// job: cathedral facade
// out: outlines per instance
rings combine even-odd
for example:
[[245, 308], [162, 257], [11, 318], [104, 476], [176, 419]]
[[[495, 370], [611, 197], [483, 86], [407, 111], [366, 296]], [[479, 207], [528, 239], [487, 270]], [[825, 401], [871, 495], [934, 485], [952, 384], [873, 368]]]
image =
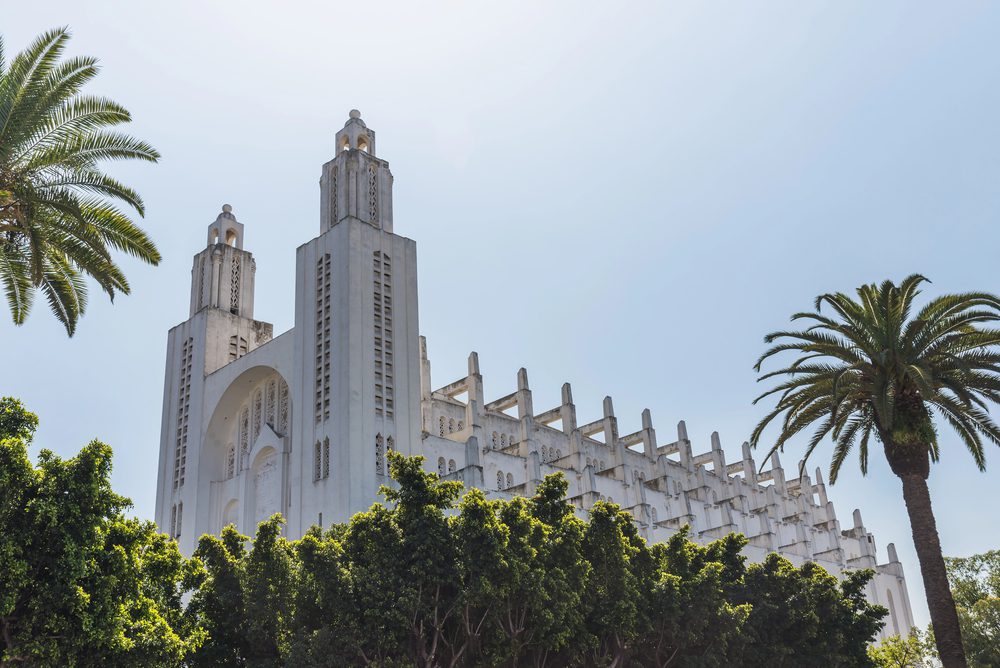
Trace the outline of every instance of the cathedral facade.
[[297, 539], [311, 526], [344, 522], [376, 501], [379, 485], [389, 484], [387, 451], [424, 455], [426, 468], [496, 496], [531, 495], [545, 475], [561, 471], [569, 481], [569, 500], [583, 517], [597, 500], [613, 501], [632, 514], [643, 537], [660, 542], [688, 524], [692, 539], [706, 543], [736, 530], [749, 538], [746, 555], [754, 561], [775, 550], [798, 565], [812, 559], [835, 575], [848, 569], [870, 568], [876, 571], [867, 596], [891, 611], [882, 636], [907, 632], [914, 625], [903, 570], [891, 543], [887, 563], [878, 563], [874, 538], [855, 509], [848, 528], [842, 528], [818, 469], [814, 476], [786, 474], [775, 454], [767, 471], [760, 471], [745, 443], [738, 457], [728, 462], [717, 433], [707, 450], [696, 454], [683, 421], [666, 443], [657, 438], [649, 410], [643, 411], [639, 430], [622, 435], [609, 396], [596, 420], [580, 423], [569, 384], [563, 385], [560, 405], [536, 411], [525, 369], [518, 371], [515, 392], [487, 400], [476, 352], [469, 355], [467, 375], [436, 389], [432, 384], [426, 341], [418, 332], [416, 242], [393, 233], [392, 178], [387, 161], [377, 157], [375, 135], [354, 110], [335, 138], [336, 156], [322, 167], [320, 234], [297, 249], [294, 328], [275, 337], [272, 326], [253, 317], [255, 259], [244, 247], [244, 229], [227, 204], [208, 229], [206, 247], [193, 258], [190, 317], [168, 333], [155, 521], [190, 555], [202, 533], [218, 533], [227, 523], [252, 536], [258, 522], [279, 511], [287, 520], [286, 535]]

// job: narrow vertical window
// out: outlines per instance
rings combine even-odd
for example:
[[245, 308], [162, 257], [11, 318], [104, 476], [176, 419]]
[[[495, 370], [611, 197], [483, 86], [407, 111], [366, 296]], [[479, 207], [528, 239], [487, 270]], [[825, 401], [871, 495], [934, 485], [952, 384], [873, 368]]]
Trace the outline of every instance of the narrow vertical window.
[[241, 269], [240, 257], [234, 252], [232, 260], [231, 279], [231, 301], [230, 308], [232, 314], [239, 314]]
[[259, 387], [254, 393], [253, 398], [253, 429], [252, 440], [255, 444], [261, 432], [262, 420], [262, 415], [263, 401], [262, 392]]
[[385, 475], [385, 459], [384, 440], [380, 432], [376, 435], [375, 446], [376, 472], [379, 475]]
[[449, 459], [448, 464], [448, 473], [452, 473], [456, 471], [456, 463], [454, 459]]
[[330, 465], [330, 442], [329, 437], [325, 437], [323, 442], [322, 457], [322, 477], [325, 479], [329, 477]]
[[183, 486], [186, 474], [186, 453], [187, 447], [190, 405], [191, 377], [193, 354], [193, 338], [187, 338], [182, 346], [179, 372], [177, 412], [175, 440], [173, 486], [175, 490]]
[[240, 420], [240, 467], [245, 469], [248, 465], [249, 449], [249, 435], [250, 425], [249, 408], [245, 406], [242, 410]]
[[506, 488], [508, 489], [512, 487], [513, 485], [513, 477], [511, 473], [507, 473], [506, 476]]
[[504, 477], [502, 471], [497, 471], [497, 490], [499, 491], [503, 490], [504, 481]]
[[235, 474], [236, 454], [236, 448], [235, 444], [230, 444], [227, 451], [226, 468], [226, 478], [229, 479], [233, 478]]
[[444, 476], [446, 472], [446, 463], [444, 457], [438, 457], [438, 471], [439, 475]]
[[183, 509], [183, 501], [177, 504], [176, 511], [177, 509], [176, 518], [176, 529], [175, 538], [180, 538], [182, 531]]
[[314, 446], [313, 461], [313, 477], [314, 481], [318, 481], [321, 477], [321, 468], [322, 464], [321, 459], [321, 442], [317, 440]]
[[326, 253], [317, 260], [316, 273], [316, 309], [315, 360], [315, 421], [319, 423], [330, 418], [331, 394], [331, 326], [332, 314], [331, 299], [332, 295], [330, 254]]
[[289, 387], [283, 379], [280, 384], [279, 391], [278, 430], [281, 435], [285, 435], [288, 429], [289, 409]]
[[378, 182], [378, 172], [375, 165], [370, 165], [368, 169], [369, 208], [369, 220], [373, 225], [377, 225], [379, 221]]
[[338, 178], [337, 168], [335, 166], [331, 181], [330, 204], [330, 228], [337, 223], [339, 219], [338, 202], [339, 197]]
[[197, 308], [199, 309], [204, 306], [206, 267], [207, 261], [203, 259], [201, 263], [200, 270], [198, 288], [198, 293]]
[[380, 251], [374, 251], [372, 263], [373, 289], [373, 338], [375, 363], [374, 408], [376, 416], [394, 417], [394, 404], [393, 347], [393, 331], [391, 313], [391, 268], [389, 255]]
[[277, 391], [277, 381], [273, 379], [266, 384], [265, 409], [265, 423], [273, 429], [275, 429], [276, 423], [275, 419], [276, 415]]

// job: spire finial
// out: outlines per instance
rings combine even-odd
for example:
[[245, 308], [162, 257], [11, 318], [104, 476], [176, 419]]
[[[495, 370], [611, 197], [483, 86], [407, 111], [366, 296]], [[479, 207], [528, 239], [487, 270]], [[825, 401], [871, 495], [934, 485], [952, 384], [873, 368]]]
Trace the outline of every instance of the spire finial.
[[222, 212], [228, 214], [232, 213], [232, 206], [228, 204], [223, 204], [222, 207]]
[[356, 109], [352, 109], [349, 113], [349, 117], [352, 119], [360, 119], [361, 115], [360, 111]]

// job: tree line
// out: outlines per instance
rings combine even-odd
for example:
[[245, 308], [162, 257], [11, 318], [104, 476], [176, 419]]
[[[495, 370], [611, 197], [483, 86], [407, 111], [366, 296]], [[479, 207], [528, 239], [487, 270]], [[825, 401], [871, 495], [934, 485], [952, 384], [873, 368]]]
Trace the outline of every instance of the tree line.
[[203, 535], [192, 558], [183, 558], [174, 542], [150, 523], [126, 516], [129, 502], [110, 488], [111, 448], [95, 440], [68, 460], [41, 449], [36, 466], [28, 454], [37, 419], [15, 399], [0, 399], [0, 666], [300, 667], [369, 666], [867, 666], [867, 646], [881, 627], [886, 611], [863, 598], [870, 571], [849, 572], [840, 582], [813, 562], [798, 567], [774, 553], [762, 563], [748, 564], [741, 553], [747, 539], [735, 533], [701, 547], [683, 529], [666, 542], [649, 546], [639, 535], [630, 514], [609, 503], [597, 503], [585, 522], [565, 498], [567, 482], [560, 474], [546, 477], [533, 497], [496, 500], [423, 470], [421, 458], [389, 455], [394, 486], [382, 490], [385, 499], [343, 524], [313, 528], [300, 540], [284, 539], [280, 515], [261, 523], [253, 540], [229, 526], [219, 536]]

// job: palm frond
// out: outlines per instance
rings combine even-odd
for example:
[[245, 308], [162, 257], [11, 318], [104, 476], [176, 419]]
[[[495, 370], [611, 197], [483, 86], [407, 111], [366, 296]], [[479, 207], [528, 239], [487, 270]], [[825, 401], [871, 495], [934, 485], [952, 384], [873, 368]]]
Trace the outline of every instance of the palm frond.
[[23, 253], [7, 250], [8, 244], [0, 243], [0, 277], [13, 321], [17, 326], [24, 323], [31, 309], [33, 298], [33, 288], [30, 269]]
[[17, 127], [18, 114], [23, 107], [30, 107], [45, 90], [40, 90], [39, 80], [45, 77], [59, 58], [70, 35], [65, 27], [48, 31], [37, 38], [23, 51], [14, 58], [4, 75], [3, 86], [0, 90], [0, 150], [9, 143], [8, 138], [11, 128]]
[[0, 244], [4, 244], [0, 267], [0, 277], [15, 324], [25, 321], [35, 291], [42, 291], [52, 310], [71, 336], [86, 307], [86, 276], [94, 280], [109, 297], [130, 292], [128, 281], [112, 255], [119, 251], [154, 265], [160, 261], [160, 254], [151, 238], [115, 204], [123, 204], [143, 217], [146, 207], [137, 191], [105, 173], [100, 166], [107, 161], [124, 160], [158, 161], [159, 153], [147, 143], [122, 132], [109, 130], [132, 120], [126, 109], [108, 98], [82, 95], [81, 90], [98, 72], [97, 60], [86, 56], [61, 59], [70, 35], [65, 28], [44, 33], [7, 64], [0, 41], [0, 191], [5, 192], [0, 221]]

